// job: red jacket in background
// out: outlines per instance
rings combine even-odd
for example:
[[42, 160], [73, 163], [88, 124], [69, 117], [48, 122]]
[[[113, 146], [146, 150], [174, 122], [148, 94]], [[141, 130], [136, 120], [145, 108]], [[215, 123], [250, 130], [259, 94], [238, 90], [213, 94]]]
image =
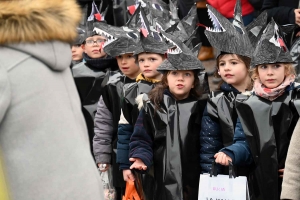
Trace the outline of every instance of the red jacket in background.
[[[216, 9], [224, 16], [227, 18], [233, 18], [234, 9], [236, 2], [236, 0], [207, 0], [208, 4], [209, 4]], [[241, 0], [242, 8], [242, 15], [244, 16], [249, 14], [253, 12], [254, 10], [254, 9], [250, 3], [249, 4], [248, 0]]]

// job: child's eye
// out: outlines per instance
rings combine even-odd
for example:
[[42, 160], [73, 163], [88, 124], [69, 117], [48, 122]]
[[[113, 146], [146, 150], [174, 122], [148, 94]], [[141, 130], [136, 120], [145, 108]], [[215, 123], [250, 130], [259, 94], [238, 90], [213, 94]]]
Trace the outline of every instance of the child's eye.
[[185, 73], [185, 76], [189, 77], [193, 75], [190, 73]]
[[278, 68], [282, 66], [280, 64], [276, 64], [274, 67], [274, 68]]
[[127, 55], [127, 58], [132, 58], [134, 56], [131, 55]]
[[177, 75], [177, 72], [176, 71], [172, 71], [171, 74], [173, 75]]
[[267, 65], [260, 65], [259, 68], [264, 69], [268, 68], [265, 66]]
[[144, 61], [144, 60], [145, 59], [141, 59], [137, 61], [140, 63]]
[[224, 63], [219, 63], [219, 66], [224, 66], [226, 64]]
[[232, 65], [236, 65], [238, 63], [236, 62], [232, 62]]
[[152, 62], [156, 60], [155, 58], [150, 58], [148, 59]]

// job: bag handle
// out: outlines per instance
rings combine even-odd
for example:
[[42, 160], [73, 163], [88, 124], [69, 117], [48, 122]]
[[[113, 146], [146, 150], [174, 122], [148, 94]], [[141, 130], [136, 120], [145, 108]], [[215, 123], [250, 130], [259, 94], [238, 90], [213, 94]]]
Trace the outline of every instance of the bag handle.
[[[234, 167], [231, 161], [228, 160], [229, 166], [229, 178], [236, 178], [236, 174], [234, 168]], [[217, 174], [217, 164], [214, 160], [212, 163], [212, 167], [210, 173], [210, 177], [215, 176], [216, 178]]]
[[141, 199], [138, 194], [135, 187], [134, 182], [129, 180], [130, 181], [126, 181], [126, 185], [125, 194], [122, 199], [123, 200], [141, 200]]

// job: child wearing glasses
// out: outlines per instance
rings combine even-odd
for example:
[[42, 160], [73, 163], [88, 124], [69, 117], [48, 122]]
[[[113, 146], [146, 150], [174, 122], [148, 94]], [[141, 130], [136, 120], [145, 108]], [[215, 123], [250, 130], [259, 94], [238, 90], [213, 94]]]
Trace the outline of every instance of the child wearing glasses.
[[[118, 69], [118, 65], [116, 59], [106, 54], [103, 49], [103, 45], [106, 40], [105, 37], [98, 34], [94, 31], [94, 21], [87, 21], [85, 31], [85, 39], [81, 47], [84, 51], [83, 56], [83, 61], [76, 65], [74, 65], [72, 69], [73, 75], [77, 88], [81, 101], [82, 107], [82, 111], [84, 115], [88, 130], [91, 147], [94, 134], [94, 118], [96, 111], [97, 107], [97, 103], [101, 95], [103, 86], [105, 86], [109, 76], [110, 72]], [[93, 2], [94, 11], [98, 10], [95, 4]], [[96, 13], [92, 13], [91, 16], [95, 14]], [[98, 15], [102, 15], [99, 12]], [[104, 15], [103, 17], [100, 19], [104, 19]]]

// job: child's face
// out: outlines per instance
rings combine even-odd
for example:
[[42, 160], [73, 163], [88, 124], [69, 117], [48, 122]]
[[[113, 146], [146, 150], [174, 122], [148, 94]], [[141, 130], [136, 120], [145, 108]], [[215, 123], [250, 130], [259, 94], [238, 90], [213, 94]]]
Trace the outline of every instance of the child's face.
[[82, 45], [82, 49], [83, 48], [85, 53], [91, 58], [100, 58], [106, 56], [106, 54], [103, 50], [103, 45], [106, 39], [105, 37], [97, 35], [93, 35], [95, 36], [89, 37], [87, 38], [84, 45]]
[[83, 50], [80, 44], [76, 45], [72, 45], [71, 52], [72, 50], [72, 59], [73, 61], [77, 61], [82, 60], [83, 56], [82, 57], [83, 51]]
[[160, 54], [150, 53], [142, 53], [138, 55], [138, 61], [141, 71], [146, 78], [148, 78], [160, 80], [162, 76], [163, 75], [156, 70], [158, 66], [160, 66], [163, 61], [164, 60]]
[[177, 71], [170, 71], [167, 76], [167, 79], [170, 92], [172, 93], [177, 100], [181, 100], [187, 98], [189, 95], [190, 91], [194, 86], [194, 75], [193, 71], [189, 70], [179, 70]]
[[135, 59], [132, 53], [130, 53], [126, 54], [120, 55], [116, 57], [119, 68], [122, 72], [123, 74], [131, 79], [135, 79], [140, 72], [140, 69], [138, 65], [136, 64]]
[[259, 65], [258, 67], [258, 71], [259, 77], [262, 83], [263, 84], [268, 88], [272, 89], [277, 87], [284, 81], [285, 75], [285, 69], [284, 64], [276, 63], [274, 64], [267, 64]]
[[237, 55], [233, 54], [225, 54], [224, 56], [220, 58], [218, 67], [219, 71], [218, 72], [221, 77], [226, 83], [231, 85], [236, 88], [239, 88], [239, 86], [245, 85], [245, 81], [249, 81], [249, 73], [247, 68], [244, 62], [237, 57]]

